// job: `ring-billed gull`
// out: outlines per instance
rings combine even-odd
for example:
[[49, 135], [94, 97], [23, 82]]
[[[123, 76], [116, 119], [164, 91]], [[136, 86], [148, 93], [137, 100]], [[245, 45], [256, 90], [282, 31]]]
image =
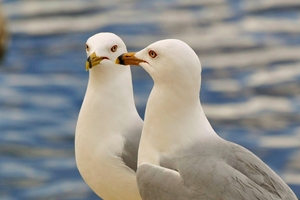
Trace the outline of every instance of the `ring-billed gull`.
[[168, 200], [195, 199], [208, 200], [258, 199], [265, 200], [276, 199], [295, 200], [296, 196], [284, 181], [260, 159], [242, 146], [227, 141], [219, 137], [212, 128], [203, 111], [199, 98], [201, 79], [201, 66], [198, 56], [186, 43], [175, 39], [157, 41], [137, 53], [126, 53], [117, 58], [116, 63], [138, 65], [142, 66], [150, 75], [154, 81], [154, 85], [148, 100], [145, 114], [144, 125], [138, 155], [137, 181], [142, 198], [146, 200], [154, 200], [159, 199]]
[[105, 200], [136, 200], [141, 199], [137, 186], [135, 173], [137, 166], [137, 152], [143, 123], [137, 112], [134, 101], [131, 74], [130, 68], [125, 66], [121, 68], [114, 63], [119, 54], [128, 52], [124, 43], [117, 35], [110, 33], [100, 33], [88, 38], [86, 45], [86, 50], [88, 58], [86, 64], [86, 69], [89, 69], [89, 78], [86, 92], [78, 118], [75, 137], [75, 151], [77, 167], [84, 180], [95, 193]]

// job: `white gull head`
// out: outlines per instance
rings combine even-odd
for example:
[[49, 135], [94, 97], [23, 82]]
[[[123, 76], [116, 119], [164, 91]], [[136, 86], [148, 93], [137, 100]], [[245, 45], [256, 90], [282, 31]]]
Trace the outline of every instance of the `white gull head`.
[[[104, 33], [99, 33], [92, 36], [87, 40], [86, 45], [86, 52], [88, 59], [86, 64], [88, 65], [87, 70], [101, 64], [107, 64], [105, 60], [112, 62], [114, 62], [117, 57], [121, 54], [127, 52], [126, 46], [120, 37], [112, 33], [102, 32]], [[92, 56], [97, 57], [99, 62], [92, 63]]]
[[154, 43], [139, 52], [136, 53], [135, 56], [136, 57], [145, 61], [146, 62], [140, 62], [140, 66], [142, 66], [151, 76], [156, 84], [175, 85], [180, 85], [183, 87], [197, 87], [200, 91], [201, 69], [201, 63], [196, 54], [187, 44], [180, 40], [174, 39], [166, 39]]

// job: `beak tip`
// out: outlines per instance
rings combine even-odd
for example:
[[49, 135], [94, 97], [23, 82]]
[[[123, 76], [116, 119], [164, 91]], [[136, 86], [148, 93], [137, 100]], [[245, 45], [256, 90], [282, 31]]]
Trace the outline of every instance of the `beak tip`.
[[125, 54], [121, 54], [120, 57], [119, 55], [115, 61], [115, 65], [116, 64], [124, 65], [124, 61], [123, 56]]
[[90, 63], [88, 61], [86, 64], [85, 70], [88, 71], [91, 67], [90, 68]]

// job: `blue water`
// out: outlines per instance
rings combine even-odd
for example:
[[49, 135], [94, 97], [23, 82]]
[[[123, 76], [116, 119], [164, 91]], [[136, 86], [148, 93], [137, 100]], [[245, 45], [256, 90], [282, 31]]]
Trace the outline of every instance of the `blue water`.
[[[0, 200], [29, 199], [99, 199], [86, 185], [78, 173], [74, 158], [74, 133], [78, 114], [86, 88], [88, 74], [85, 70], [85, 41], [93, 34], [103, 31], [114, 32], [124, 40], [129, 51], [136, 51], [157, 40], [167, 38], [178, 38], [184, 40], [193, 47], [199, 56], [203, 67], [202, 77], [201, 98], [206, 113], [214, 128], [221, 137], [245, 146], [261, 158], [285, 180], [299, 197], [300, 193], [300, 34], [300, 4], [296, 2], [291, 5], [282, 3], [258, 1], [233, 1], [220, 0], [187, 1], [183, 4], [179, 1], [130, 1], [126, 3], [90, 0], [56, 1], [45, 0], [35, 1], [6, 0], [2, 2], [11, 35], [7, 55], [0, 68]], [[138, 68], [133, 68], [135, 98], [139, 113], [143, 116], [147, 98], [153, 84], [148, 74]]]

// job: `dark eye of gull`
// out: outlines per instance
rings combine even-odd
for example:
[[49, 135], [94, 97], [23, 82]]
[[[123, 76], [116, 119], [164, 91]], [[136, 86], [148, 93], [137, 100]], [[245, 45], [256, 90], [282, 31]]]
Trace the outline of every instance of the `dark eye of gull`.
[[157, 54], [155, 51], [151, 50], [149, 52], [149, 56], [153, 58], [154, 58], [158, 55]]
[[111, 47], [111, 51], [114, 52], [116, 52], [118, 47], [119, 46], [115, 45]]

